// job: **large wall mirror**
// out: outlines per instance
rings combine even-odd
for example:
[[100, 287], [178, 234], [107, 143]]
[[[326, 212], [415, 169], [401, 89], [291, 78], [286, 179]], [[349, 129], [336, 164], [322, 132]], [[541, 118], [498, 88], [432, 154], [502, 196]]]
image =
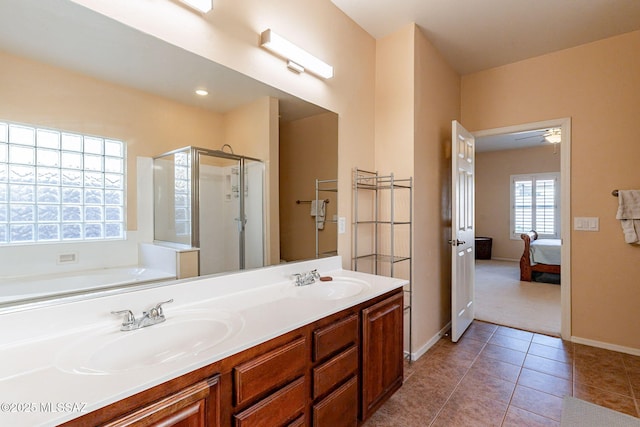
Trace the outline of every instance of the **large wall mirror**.
[[[0, 123], [31, 126], [35, 129], [51, 129], [82, 135], [98, 136], [123, 142], [126, 147], [123, 190], [126, 239], [88, 242], [59, 240], [47, 243], [11, 242], [11, 227], [18, 219], [9, 212], [14, 182], [9, 173], [0, 175], [0, 311], [37, 301], [48, 303], [67, 297], [84, 298], [102, 292], [119, 292], [126, 288], [105, 286], [96, 290], [90, 278], [77, 290], [29, 294], [30, 277], [72, 276], [84, 270], [134, 266], [140, 262], [139, 243], [153, 243], [153, 158], [183, 147], [201, 147], [208, 150], [220, 150], [229, 145], [236, 154], [259, 160], [264, 163], [264, 239], [257, 239], [263, 246], [265, 266], [317, 257], [317, 253], [335, 253], [337, 246], [337, 195], [328, 191], [320, 195], [325, 208], [321, 230], [308, 202], [316, 198], [316, 182], [337, 179], [338, 119], [336, 114], [99, 14], [68, 0], [2, 0], [0, 9]], [[9, 135], [0, 140], [0, 166], [8, 171], [11, 164]], [[34, 201], [31, 223], [38, 230], [38, 208]], [[40, 183], [36, 180], [29, 184], [37, 200]], [[195, 95], [195, 89], [207, 89], [208, 96]], [[38, 158], [34, 156], [33, 171], [39, 170]], [[40, 148], [34, 142], [33, 153]]]

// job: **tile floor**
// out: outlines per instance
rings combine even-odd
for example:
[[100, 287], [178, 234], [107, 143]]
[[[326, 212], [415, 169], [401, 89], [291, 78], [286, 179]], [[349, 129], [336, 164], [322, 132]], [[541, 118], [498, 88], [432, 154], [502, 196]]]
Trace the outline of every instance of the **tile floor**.
[[446, 336], [417, 361], [405, 366], [405, 381], [402, 388], [397, 392], [365, 423], [364, 427], [481, 426], [559, 426], [563, 395], [569, 395], [637, 417], [640, 417], [640, 356], [633, 356], [602, 349], [566, 342], [561, 339], [482, 322], [475, 321], [456, 345]]

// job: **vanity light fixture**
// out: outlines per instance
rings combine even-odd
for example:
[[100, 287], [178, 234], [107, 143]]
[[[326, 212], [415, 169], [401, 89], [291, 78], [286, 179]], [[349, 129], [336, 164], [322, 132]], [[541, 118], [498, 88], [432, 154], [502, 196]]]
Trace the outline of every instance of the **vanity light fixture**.
[[183, 3], [201, 12], [206, 14], [207, 13], [212, 9], [212, 0], [179, 0]]
[[306, 71], [310, 73], [326, 79], [332, 78], [334, 74], [332, 66], [317, 58], [306, 51], [290, 42], [274, 32], [270, 28], [261, 33], [261, 46], [266, 49], [288, 60], [287, 67], [292, 70], [299, 73]]
[[208, 95], [208, 91], [204, 89], [196, 89], [195, 92], [197, 95], [202, 96], [206, 96]]

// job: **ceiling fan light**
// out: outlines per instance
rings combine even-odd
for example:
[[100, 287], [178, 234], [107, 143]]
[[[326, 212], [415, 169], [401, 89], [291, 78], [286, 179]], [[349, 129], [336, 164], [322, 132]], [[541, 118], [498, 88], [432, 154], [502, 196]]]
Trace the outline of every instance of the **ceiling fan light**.
[[559, 129], [552, 129], [549, 134], [545, 135], [545, 137], [544, 138], [546, 142], [553, 144], [557, 144], [561, 142], [561, 130]]

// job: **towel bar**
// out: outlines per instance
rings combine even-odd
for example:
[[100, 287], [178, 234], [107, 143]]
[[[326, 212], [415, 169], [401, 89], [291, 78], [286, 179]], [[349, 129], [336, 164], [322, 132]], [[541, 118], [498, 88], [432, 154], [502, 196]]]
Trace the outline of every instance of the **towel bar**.
[[[311, 200], [296, 200], [296, 204], [309, 204], [313, 201]], [[324, 199], [324, 201], [327, 205], [330, 201], [329, 199]]]
[[614, 197], [618, 197], [619, 193], [620, 192], [616, 189], [611, 192], [611, 193]]

